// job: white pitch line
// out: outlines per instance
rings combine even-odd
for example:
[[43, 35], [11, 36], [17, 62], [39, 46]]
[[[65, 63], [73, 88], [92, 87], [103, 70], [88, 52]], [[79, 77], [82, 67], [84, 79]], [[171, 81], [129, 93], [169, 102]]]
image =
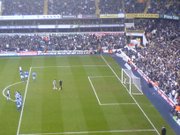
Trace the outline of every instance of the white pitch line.
[[145, 94], [141, 93], [132, 93], [132, 94], [137, 96], [138, 95], [139, 96], [143, 96]]
[[107, 67], [107, 65], [75, 65], [71, 66], [69, 65], [66, 65], [62, 66], [46, 66], [32, 67], [33, 68], [58, 68], [56, 67], [63, 68], [67, 68], [70, 67], [68, 68], [73, 67]]
[[84, 134], [96, 134], [111, 133], [130, 133], [134, 132], [132, 133], [137, 132], [155, 132], [155, 130], [153, 129], [130, 129], [126, 130], [111, 130], [97, 131], [84, 131], [70, 132], [61, 132], [57, 133], [59, 132], [55, 133], [37, 133], [23, 134], [18, 134], [21, 135], [69, 135]]
[[98, 97], [94, 87], [92, 82], [89, 76], [88, 75], [88, 79], [90, 83], [94, 93], [99, 104], [100, 106], [101, 104], [100, 99]]
[[[153, 128], [154, 128], [158, 135], [160, 135], [160, 134], [154, 125], [144, 111], [134, 97], [130, 94], [129, 94], [137, 105], [143, 114], [149, 122]], [[101, 57], [103, 60], [107, 65], [110, 69], [120, 82], [121, 82], [121, 81], [117, 74], [116, 73], [109, 64], [103, 56], [101, 54]], [[128, 93], [129, 93], [129, 92], [128, 91]]]
[[22, 108], [20, 115], [18, 126], [16, 135], [19, 135], [21, 124], [23, 114], [25, 102], [26, 100], [27, 91], [29, 83], [31, 72], [32, 67], [30, 67], [29, 72], [29, 74], [26, 85], [25, 90], [23, 101]]
[[[10, 85], [9, 85], [3, 89], [2, 93], [5, 98], [7, 98], [6, 94], [5, 93], [6, 90], [10, 87], [18, 84], [23, 83], [22, 81], [20, 82], [14, 83]], [[14, 102], [16, 101], [10, 98], [10, 101]]]

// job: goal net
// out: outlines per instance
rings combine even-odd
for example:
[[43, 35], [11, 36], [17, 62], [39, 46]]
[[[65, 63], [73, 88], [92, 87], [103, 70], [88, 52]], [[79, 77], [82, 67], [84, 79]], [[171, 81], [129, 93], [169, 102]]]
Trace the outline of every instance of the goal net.
[[127, 88], [128, 92], [133, 95], [142, 95], [143, 93], [142, 94], [141, 82], [140, 78], [136, 77], [131, 70], [127, 69], [122, 69], [121, 77], [121, 81], [123, 85]]

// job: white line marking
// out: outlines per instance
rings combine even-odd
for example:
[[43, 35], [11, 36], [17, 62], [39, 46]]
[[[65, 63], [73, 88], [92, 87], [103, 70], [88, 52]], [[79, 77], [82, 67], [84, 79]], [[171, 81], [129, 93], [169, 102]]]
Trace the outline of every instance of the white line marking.
[[139, 96], [143, 96], [145, 94], [141, 93], [131, 93], [134, 95]]
[[24, 107], [26, 99], [27, 92], [30, 78], [32, 66], [31, 68], [30, 66], [28, 79], [26, 84], [24, 96], [23, 101], [22, 109], [20, 115], [18, 126], [16, 135], [19, 135], [21, 123], [24, 109]]
[[[138, 103], [136, 100], [131, 94], [129, 94], [132, 98], [139, 108], [154, 129], [154, 128], [158, 135], [160, 135], [160, 134], [154, 125], [148, 117], [144, 111]], [[110, 66], [109, 63], [106, 61], [106, 59], [101, 55], [101, 57], [103, 60], [111, 70], [117, 78], [121, 82], [120, 78], [118, 76], [115, 71], [112, 69], [112, 67]], [[128, 91], [128, 90], [127, 90]], [[128, 92], [129, 93], [129, 92]]]
[[18, 134], [21, 135], [70, 135], [75, 134], [73, 135], [78, 134], [96, 134], [111, 133], [124, 133], [139, 132], [155, 132], [155, 130], [153, 129], [130, 129], [126, 130], [111, 130], [107, 131], [109, 130], [105, 131], [107, 130], [101, 131], [81, 131], [77, 132], [79, 131], [75, 132], [66, 132], [52, 133], [38, 133], [24, 134]]
[[56, 67], [63, 68], [67, 68], [70, 67], [68, 68], [73, 67], [107, 67], [107, 65], [75, 65], [71, 66], [69, 65], [66, 65], [62, 66], [46, 66], [32, 67], [33, 68], [58, 68]]
[[98, 97], [94, 87], [92, 82], [89, 76], [88, 75], [88, 79], [90, 83], [92, 88], [97, 100], [99, 105], [101, 105], [101, 103]]
[[[7, 98], [6, 93], [5, 95], [5, 91], [10, 87], [24, 82], [22, 81], [20, 82], [14, 83], [10, 85], [9, 85], [3, 89], [2, 93], [5, 98]], [[10, 101], [14, 102], [16, 101], [10, 98]]]

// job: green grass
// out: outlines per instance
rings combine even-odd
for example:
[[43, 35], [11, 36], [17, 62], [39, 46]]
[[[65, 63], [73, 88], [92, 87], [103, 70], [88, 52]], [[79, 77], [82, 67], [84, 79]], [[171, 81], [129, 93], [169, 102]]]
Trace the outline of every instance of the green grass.
[[[175, 133], [163, 119], [157, 110], [152, 105], [145, 96], [138, 95], [131, 97], [127, 91], [117, 78], [121, 76], [121, 71], [119, 66], [110, 56], [104, 56], [105, 62], [101, 56], [64, 56], [60, 57], [12, 57], [0, 58], [0, 88], [2, 92], [7, 86], [20, 82], [18, 67], [22, 66], [23, 70], [28, 70], [32, 73], [33, 71], [37, 72], [37, 80], [33, 81], [31, 76], [27, 82], [17, 84], [10, 87], [11, 93], [11, 98], [14, 99], [14, 91], [19, 90], [25, 99], [24, 106], [21, 112], [17, 111], [15, 104], [11, 101], [7, 101], [1, 93], [0, 98], [0, 135], [21, 135], [19, 134], [32, 135], [63, 135], [67, 134], [78, 135], [144, 135], [158, 135], [157, 131], [160, 132], [162, 125], [166, 126], [168, 135], [174, 135]], [[52, 90], [52, 83], [53, 79], [63, 79], [63, 91]], [[142, 109], [144, 111], [142, 112], [133, 99], [134, 98]], [[147, 118], [143, 113], [146, 113]]]

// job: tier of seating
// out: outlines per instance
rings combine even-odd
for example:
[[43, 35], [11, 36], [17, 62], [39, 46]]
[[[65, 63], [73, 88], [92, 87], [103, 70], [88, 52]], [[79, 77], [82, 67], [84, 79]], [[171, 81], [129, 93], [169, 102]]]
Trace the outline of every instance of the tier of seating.
[[180, 2], [177, 0], [171, 0], [173, 1], [167, 0], [116, 0], [1, 0], [0, 3], [1, 3], [0, 10], [2, 15], [45, 15], [47, 14], [52, 15], [56, 14], [65, 15], [78, 15], [80, 14], [85, 15], [106, 14], [130, 13], [156, 13], [174, 15], [178, 15], [180, 14], [179, 5], [180, 7]]
[[179, 60], [180, 52], [180, 45], [179, 47], [180, 41], [180, 36], [179, 32], [180, 30], [178, 21], [166, 20], [162, 20], [156, 19], [158, 20], [146, 20], [136, 21], [140, 23], [135, 24], [135, 27], [143, 29], [146, 33], [146, 36], [148, 40], [148, 44], [144, 47], [140, 46], [136, 46], [135, 51], [131, 50], [124, 49], [124, 50], [129, 57], [133, 59], [133, 61], [137, 66], [140, 69], [154, 82], [164, 91], [166, 95], [167, 95], [176, 103], [180, 102], [180, 69], [180, 58]]
[[36, 34], [30, 35], [1, 35], [0, 38], [0, 52], [4, 52], [13, 51], [17, 52], [22, 51], [45, 51], [51, 50], [49, 51], [56, 50], [94, 50], [98, 48], [115, 49], [122, 48], [124, 45], [125, 39], [123, 35], [119, 34], [105, 34], [101, 35], [101, 34], [96, 33], [94, 34], [47, 34], [44, 36]]

